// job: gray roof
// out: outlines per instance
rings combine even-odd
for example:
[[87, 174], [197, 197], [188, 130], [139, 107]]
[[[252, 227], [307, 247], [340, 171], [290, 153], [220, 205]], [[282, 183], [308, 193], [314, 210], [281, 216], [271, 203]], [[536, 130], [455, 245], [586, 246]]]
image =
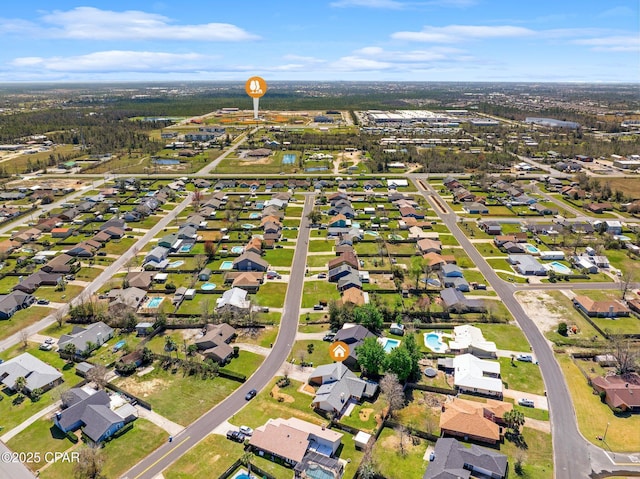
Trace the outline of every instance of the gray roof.
[[470, 308], [480, 308], [484, 306], [483, 300], [472, 299], [466, 298], [463, 293], [458, 290], [454, 288], [445, 288], [440, 292], [440, 296], [445, 306], [445, 307], [449, 308], [454, 306]]
[[315, 396], [314, 403], [327, 402], [334, 410], [341, 411], [347, 403], [351, 397], [360, 400], [363, 396], [375, 394], [376, 389], [369, 386], [366, 381], [356, 377], [348, 368], [341, 363], [334, 363], [321, 366], [317, 368], [311, 373], [310, 377], [322, 377], [324, 381], [317, 391]]
[[0, 365], [0, 381], [6, 386], [13, 389], [17, 378], [22, 377], [26, 378], [26, 390], [30, 392], [36, 389], [42, 389], [61, 378], [62, 374], [57, 370], [51, 366], [28, 353], [24, 353], [1, 364]]
[[472, 472], [469, 467], [491, 472], [493, 477], [504, 478], [507, 472], [507, 456], [497, 452], [474, 445], [468, 448], [454, 438], [440, 438], [436, 443], [434, 452], [435, 458], [428, 466], [422, 479], [467, 479], [471, 477]]
[[145, 262], [148, 262], [151, 258], [163, 260], [167, 257], [169, 253], [169, 249], [168, 249], [164, 247], [158, 246], [154, 248], [153, 249], [153, 250], [147, 254], [145, 258]]
[[349, 272], [349, 273], [338, 280], [338, 289], [342, 289], [350, 284], [355, 286], [362, 287], [362, 281], [358, 272], [353, 270]]
[[109, 291], [108, 296], [112, 302], [121, 303], [136, 309], [138, 308], [146, 296], [146, 291], [142, 289], [135, 287], [131, 287], [124, 289], [113, 289]]
[[103, 405], [88, 405], [85, 409], [81, 419], [85, 425], [83, 429], [84, 434], [92, 440], [96, 442], [107, 432], [109, 428], [116, 424], [124, 421], [124, 419], [110, 409], [108, 405]]
[[101, 321], [90, 325], [85, 328], [75, 326], [73, 329], [71, 334], [61, 336], [60, 340], [58, 342], [59, 349], [62, 350], [68, 344], [75, 344], [77, 352], [84, 352], [88, 342], [100, 345], [113, 335], [113, 329]]
[[0, 311], [6, 312], [10, 312], [23, 307], [26, 302], [30, 304], [29, 299], [33, 297], [29, 294], [21, 291], [13, 291], [7, 295], [0, 295]]
[[441, 270], [444, 276], [447, 276], [456, 273], [462, 274], [462, 270], [457, 265], [448, 263], [441, 266]]

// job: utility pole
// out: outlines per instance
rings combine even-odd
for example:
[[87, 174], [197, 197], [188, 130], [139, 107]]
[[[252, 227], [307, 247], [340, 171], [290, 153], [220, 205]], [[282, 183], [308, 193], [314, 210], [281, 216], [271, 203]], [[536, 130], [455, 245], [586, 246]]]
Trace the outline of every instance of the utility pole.
[[604, 442], [605, 442], [607, 433], [610, 423], [611, 422], [608, 422], [606, 427], [605, 430], [602, 440]]

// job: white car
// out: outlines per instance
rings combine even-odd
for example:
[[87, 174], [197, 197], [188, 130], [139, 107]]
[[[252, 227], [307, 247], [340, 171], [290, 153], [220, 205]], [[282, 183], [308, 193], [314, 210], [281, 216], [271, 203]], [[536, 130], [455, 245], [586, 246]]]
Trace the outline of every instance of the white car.
[[515, 357], [518, 361], [529, 362], [533, 362], [533, 358], [532, 355], [524, 354], [519, 354]]
[[525, 398], [522, 398], [518, 400], [518, 404], [521, 406], [530, 407], [535, 407], [535, 404], [533, 400]]
[[251, 436], [253, 433], [253, 429], [247, 426], [243, 425], [244, 426], [240, 426], [239, 431], [240, 432], [246, 436]]

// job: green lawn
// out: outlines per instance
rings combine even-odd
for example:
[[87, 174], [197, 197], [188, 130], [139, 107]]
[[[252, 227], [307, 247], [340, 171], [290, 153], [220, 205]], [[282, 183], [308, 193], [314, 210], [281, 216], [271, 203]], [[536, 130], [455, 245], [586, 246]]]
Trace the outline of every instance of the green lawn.
[[[240, 383], [219, 377], [204, 380], [196, 376], [184, 376], [182, 371], [178, 370], [175, 374], [164, 370], [155, 362], [153, 371], [141, 377], [136, 375], [115, 380], [115, 384], [149, 402], [155, 411], [175, 422], [186, 426], [224, 399], [240, 386]], [[179, 405], [189, 405], [189, 407], [175, 407]]]
[[343, 416], [340, 420], [340, 422], [346, 425], [351, 426], [369, 433], [374, 434], [380, 420], [381, 411], [387, 406], [381, 395], [375, 403], [366, 402], [356, 405], [349, 416]]
[[248, 378], [255, 372], [265, 359], [264, 356], [248, 351], [240, 350], [237, 358], [233, 358], [225, 367], [225, 369], [236, 372], [240, 374], [243, 374]]
[[322, 240], [309, 240], [309, 252], [329, 252], [333, 251], [334, 247], [334, 241]]
[[122, 237], [124, 238], [112, 240], [106, 243], [104, 247], [101, 251], [105, 251], [109, 254], [116, 254], [121, 255], [127, 251], [137, 242], [139, 238], [133, 237], [135, 238]]
[[288, 249], [283, 248], [279, 249], [267, 250], [263, 258], [266, 261], [273, 267], [284, 266], [291, 266], [293, 260], [293, 256], [295, 251], [294, 249]]
[[625, 273], [630, 273], [636, 278], [636, 282], [640, 276], [640, 260], [636, 257], [630, 256], [627, 250], [613, 250], [609, 249], [604, 252], [609, 260], [612, 266], [623, 271]]
[[27, 464], [33, 471], [41, 469], [46, 463], [44, 456], [45, 452], [63, 452], [71, 447], [75, 444], [54, 424], [52, 419], [45, 417], [36, 421], [20, 433], [11, 439], [7, 444], [14, 452], [40, 452], [42, 461], [35, 463]]
[[509, 324], [490, 324], [482, 323], [473, 325], [481, 329], [486, 340], [495, 342], [498, 349], [517, 351], [521, 351], [525, 352], [530, 350], [530, 346], [523, 332], [517, 325]]
[[82, 267], [76, 274], [76, 279], [89, 282], [92, 281], [100, 275], [103, 271], [102, 269], [89, 267]]
[[164, 479], [190, 479], [196, 477], [200, 477], [205, 470], [209, 477], [218, 477], [230, 467], [235, 461], [241, 457], [244, 451], [243, 445], [226, 439], [224, 436], [216, 435], [208, 435], [199, 443], [163, 472]]
[[256, 302], [262, 306], [280, 308], [284, 306], [284, 302], [287, 289], [287, 283], [271, 282], [261, 285], [259, 292], [254, 297]]
[[510, 389], [541, 395], [544, 394], [544, 385], [538, 365], [531, 363], [514, 360], [513, 361], [509, 358], [499, 358], [502, 380], [506, 387]]
[[423, 476], [428, 461], [422, 460], [429, 442], [421, 439], [418, 444], [414, 445], [409, 441], [406, 442], [406, 446], [405, 455], [402, 455], [399, 449], [399, 437], [393, 429], [385, 428], [381, 434], [373, 449], [373, 456], [377, 471], [383, 476], [388, 478], [419, 479]]
[[640, 334], [640, 320], [632, 315], [628, 317], [620, 317], [615, 319], [603, 318], [591, 318], [592, 321], [606, 333], [610, 332], [613, 334]]
[[[330, 343], [320, 340], [301, 340], [295, 342], [289, 358], [299, 364], [303, 359], [307, 362], [311, 362], [315, 366], [332, 363], [333, 361], [329, 355], [329, 347]], [[313, 346], [313, 351], [310, 355], [307, 348], [311, 343]]]
[[0, 320], [0, 339], [6, 338], [31, 325], [53, 312], [53, 308], [38, 306], [35, 305], [28, 308], [18, 311], [9, 320]]
[[310, 308], [322, 300], [329, 301], [333, 299], [339, 299], [340, 295], [336, 287], [336, 284], [321, 280], [322, 281], [307, 281], [304, 283], [302, 303], [302, 308]]
[[[553, 470], [553, 460], [552, 441], [550, 435], [530, 428], [524, 427], [522, 432], [527, 448], [524, 452], [524, 475], [518, 476], [514, 473], [509, 475], [509, 477], [522, 477], [528, 479], [551, 479], [554, 477]], [[509, 456], [510, 469], [512, 470], [517, 456], [520, 452], [519, 448], [515, 445], [507, 440], [500, 446], [500, 452]]]
[[559, 353], [556, 357], [562, 370], [573, 400], [573, 405], [577, 416], [579, 429], [586, 439], [599, 447], [603, 446], [601, 441], [596, 440], [596, 436], [602, 436], [607, 428], [606, 440], [608, 448], [614, 451], [627, 452], [637, 452], [640, 448], [640, 416], [636, 415], [625, 416], [616, 416], [606, 404], [601, 402], [598, 395], [593, 394], [593, 390], [589, 385], [576, 364], [567, 356]]
[[39, 298], [47, 299], [53, 302], [67, 302], [81, 294], [85, 288], [82, 286], [67, 284], [64, 291], [57, 291], [55, 286], [40, 286], [34, 295]]
[[337, 257], [334, 255], [308, 255], [307, 258], [307, 265], [310, 267], [326, 267], [328, 262]]

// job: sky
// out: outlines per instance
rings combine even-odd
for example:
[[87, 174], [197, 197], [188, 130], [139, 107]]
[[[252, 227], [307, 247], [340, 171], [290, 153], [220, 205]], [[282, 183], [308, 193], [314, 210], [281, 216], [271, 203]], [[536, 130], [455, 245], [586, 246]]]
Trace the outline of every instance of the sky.
[[29, 0], [4, 2], [0, 15], [0, 82], [221, 81], [241, 81], [258, 74], [267, 80], [350, 81], [490, 81], [573, 82], [640, 82], [640, 0], [252, 0], [179, 2], [173, 1], [120, 1]]

